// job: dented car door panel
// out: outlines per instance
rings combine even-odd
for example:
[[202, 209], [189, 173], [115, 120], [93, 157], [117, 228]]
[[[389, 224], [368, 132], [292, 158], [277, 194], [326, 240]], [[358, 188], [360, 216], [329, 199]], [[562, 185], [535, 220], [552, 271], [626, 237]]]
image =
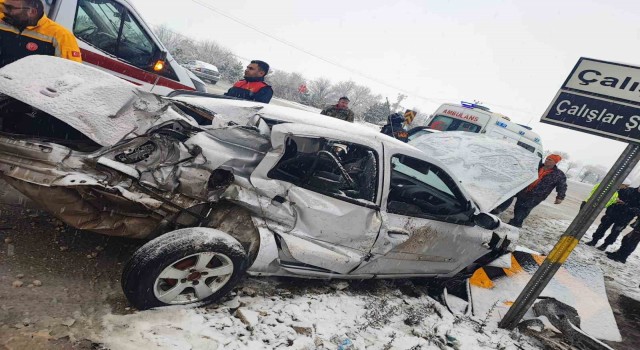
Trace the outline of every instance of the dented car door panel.
[[410, 274], [448, 275], [452, 271], [456, 271], [468, 265], [466, 261], [472, 262], [486, 253], [487, 249], [482, 246], [483, 241], [487, 239], [488, 231], [474, 227], [469, 227], [438, 221], [386, 213], [383, 217], [385, 221], [378, 240], [372, 252], [373, 256], [371, 262], [358, 269], [355, 273]]
[[457, 186], [455, 181], [442, 167], [419, 152], [396, 151], [390, 147], [385, 151], [390, 155], [386, 160], [385, 192], [382, 199], [383, 223], [380, 234], [372, 251], [372, 260], [358, 269], [355, 273], [408, 274], [450, 275], [455, 273], [488, 252], [487, 246], [482, 244], [491, 240], [491, 232], [469, 223], [475, 210]]
[[[325, 156], [318, 154], [334, 147], [338, 141], [326, 140], [327, 130], [296, 125], [278, 125], [273, 127], [271, 135], [273, 149], [266, 156], [251, 176], [251, 181], [257, 192], [271, 199], [263, 202], [265, 212], [291, 212], [295, 219], [295, 224], [290, 231], [279, 232], [284, 242], [289, 254], [300, 262], [340, 273], [348, 273], [360, 264], [368, 254], [375, 241], [382, 223], [376, 203], [377, 188], [373, 193], [367, 188], [359, 192], [361, 179], [353, 180], [342, 165], [343, 161], [329, 154]], [[339, 143], [342, 149], [349, 148], [353, 152], [369, 149], [376, 153], [375, 144], [360, 147], [349, 142]], [[368, 179], [378, 179], [378, 171], [369, 164], [368, 171], [376, 174]], [[330, 137], [336, 139], [347, 136], [338, 134]], [[309, 242], [317, 246], [310, 250]], [[351, 182], [347, 183], [346, 176]], [[379, 146], [377, 153], [381, 153]]]

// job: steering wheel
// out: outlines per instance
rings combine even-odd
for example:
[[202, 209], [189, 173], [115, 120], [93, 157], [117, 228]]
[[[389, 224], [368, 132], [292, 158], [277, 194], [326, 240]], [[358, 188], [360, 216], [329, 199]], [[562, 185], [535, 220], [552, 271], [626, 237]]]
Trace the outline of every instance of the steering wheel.
[[432, 204], [432, 203], [425, 199], [419, 198], [414, 195], [413, 191], [408, 190], [402, 194], [408, 198], [409, 198], [410, 203], [415, 205], [426, 211], [431, 214], [442, 215], [446, 214], [447, 203], [436, 204]]
[[[351, 188], [356, 188], [356, 183], [346, 171], [339, 161], [338, 160], [334, 155], [327, 151], [323, 150], [318, 152], [318, 156], [322, 155], [326, 155], [327, 156], [336, 163], [341, 174], [347, 183]], [[315, 166], [318, 164], [314, 162], [314, 166], [312, 170], [315, 170]]]
[[93, 35], [98, 29], [97, 27], [88, 27], [86, 28], [81, 30], [74, 33], [76, 37], [81, 37]]
[[442, 215], [447, 214], [442, 210], [446, 208], [446, 203], [442, 204], [432, 204], [427, 201], [422, 199], [412, 198], [411, 199], [411, 203], [423, 209], [430, 214], [438, 215]]

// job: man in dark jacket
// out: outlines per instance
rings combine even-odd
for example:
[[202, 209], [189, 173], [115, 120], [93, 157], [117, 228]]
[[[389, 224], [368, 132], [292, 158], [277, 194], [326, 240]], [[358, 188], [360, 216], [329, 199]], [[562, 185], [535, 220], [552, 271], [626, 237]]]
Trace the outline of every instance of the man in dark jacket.
[[386, 124], [382, 127], [381, 132], [382, 133], [395, 138], [404, 142], [408, 142], [408, 132], [404, 129], [405, 117], [400, 113], [395, 113], [388, 116], [388, 120]]
[[561, 156], [551, 153], [539, 167], [539, 176], [537, 180], [521, 191], [515, 196], [506, 201], [491, 212], [494, 214], [498, 214], [508, 208], [515, 197], [516, 201], [514, 212], [514, 217], [507, 223], [517, 227], [522, 227], [523, 222], [533, 209], [548, 197], [555, 187], [557, 194], [554, 204], [559, 204], [565, 199], [567, 188], [566, 177], [564, 173], [555, 166], [562, 160]]
[[341, 97], [336, 105], [330, 106], [321, 111], [322, 115], [330, 116], [339, 119], [350, 122], [354, 122], [354, 115], [353, 111], [348, 108], [350, 100], [346, 97]]
[[609, 227], [613, 226], [610, 233], [606, 238], [604, 242], [598, 249], [604, 251], [612, 244], [616, 241], [619, 235], [627, 226], [635, 216], [640, 215], [640, 188], [627, 187], [618, 191], [618, 197], [615, 203], [607, 208], [599, 226], [592, 236], [592, 240], [586, 244], [594, 247], [605, 234]]
[[620, 248], [615, 252], [607, 252], [607, 257], [612, 260], [623, 263], [626, 263], [627, 258], [632, 254], [637, 247], [640, 242], [640, 225], [637, 223], [632, 224], [633, 230], [625, 235], [622, 240]]
[[244, 74], [244, 79], [237, 82], [224, 95], [241, 99], [265, 103], [269, 103], [273, 95], [273, 88], [264, 82], [264, 78], [267, 74], [269, 70], [269, 66], [266, 62], [258, 60], [253, 60], [246, 68]]

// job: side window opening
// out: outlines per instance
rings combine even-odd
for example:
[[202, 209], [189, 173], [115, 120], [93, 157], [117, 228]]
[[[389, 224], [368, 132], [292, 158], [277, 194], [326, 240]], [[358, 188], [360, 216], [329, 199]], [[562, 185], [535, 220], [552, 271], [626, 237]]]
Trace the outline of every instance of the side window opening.
[[97, 48], [116, 56], [116, 48], [121, 25], [121, 19], [125, 10], [123, 6], [117, 3], [110, 1], [86, 0], [79, 0], [73, 31], [75, 36]]
[[338, 140], [330, 140], [322, 138], [314, 138], [291, 136], [286, 140], [284, 154], [278, 163], [268, 174], [269, 178], [285, 181], [309, 190], [337, 198], [375, 203], [377, 197], [378, 177], [378, 157], [376, 152], [368, 147]]
[[470, 208], [469, 203], [461, 193], [450, 176], [440, 168], [423, 161], [403, 155], [394, 155], [392, 159], [391, 182], [387, 206], [387, 212], [396, 214], [430, 218], [444, 218], [456, 221], [468, 221], [467, 215], [459, 215], [466, 213]]

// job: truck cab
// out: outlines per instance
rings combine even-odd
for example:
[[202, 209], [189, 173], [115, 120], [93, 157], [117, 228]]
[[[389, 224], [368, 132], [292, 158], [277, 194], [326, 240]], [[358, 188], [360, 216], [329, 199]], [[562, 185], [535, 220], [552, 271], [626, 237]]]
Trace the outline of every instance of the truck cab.
[[76, 36], [82, 55], [83, 63], [108, 72], [153, 93], [165, 95], [174, 90], [194, 90], [206, 92], [206, 86], [201, 80], [177, 63], [131, 3], [126, 0], [44, 0], [45, 12], [50, 18], [68, 29]]
[[491, 137], [501, 139], [511, 143], [515, 143], [541, 158], [543, 154], [543, 149], [540, 136], [527, 126], [518, 124], [510, 120], [507, 116], [493, 112], [488, 108], [475, 103], [461, 102], [461, 104], [453, 104], [447, 103], [440, 106], [431, 117], [427, 120], [426, 124], [430, 129], [442, 131], [464, 131], [485, 134]]

